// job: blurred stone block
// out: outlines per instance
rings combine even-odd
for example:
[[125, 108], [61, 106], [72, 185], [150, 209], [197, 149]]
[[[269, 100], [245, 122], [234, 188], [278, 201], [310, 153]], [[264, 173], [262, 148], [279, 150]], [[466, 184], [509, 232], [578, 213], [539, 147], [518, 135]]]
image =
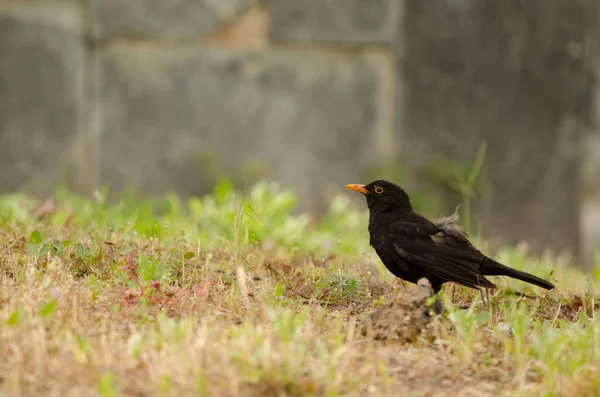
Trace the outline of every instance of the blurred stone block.
[[[523, 2], [515, 0], [488, 2], [458, 2], [449, 0], [438, 2], [434, 8], [428, 2], [408, 1], [406, 10], [402, 56], [399, 66], [400, 85], [403, 159], [415, 170], [414, 187], [433, 180], [431, 171], [439, 156], [468, 165], [472, 164], [480, 144], [485, 141], [488, 146], [482, 179], [488, 182], [488, 188], [474, 198], [475, 210], [474, 226], [478, 231], [480, 224], [483, 236], [503, 245], [526, 240], [539, 252], [547, 246], [556, 252], [566, 249], [576, 253], [579, 237], [579, 211], [580, 195], [579, 172], [581, 132], [588, 113], [591, 80], [582, 55], [589, 19], [584, 3], [562, 0]], [[460, 199], [457, 193], [446, 197], [447, 211], [451, 212]]]
[[597, 265], [596, 256], [600, 259], [600, 155], [600, 133], [595, 131], [586, 135], [583, 143], [585, 156], [582, 162], [581, 176], [582, 190], [582, 207], [581, 211], [582, 235], [582, 251], [585, 262], [587, 266]]
[[23, 189], [32, 193], [46, 194], [53, 189], [67, 166], [71, 165], [71, 149], [79, 130], [83, 103], [85, 55], [82, 39], [80, 10], [77, 3], [65, 1], [0, 3], [0, 186], [3, 192]]
[[108, 38], [121, 36], [132, 37], [192, 38], [202, 36], [211, 32], [221, 24], [230, 21], [256, 0], [112, 0], [91, 0], [92, 15], [94, 35], [101, 38]]
[[343, 191], [345, 184], [358, 180], [369, 157], [374, 155], [373, 138], [380, 127], [378, 100], [384, 59], [364, 56], [345, 56], [303, 51], [284, 50], [272, 51], [238, 51], [208, 47], [164, 48], [133, 46], [124, 43], [110, 46], [101, 53], [99, 63], [100, 79], [98, 83], [101, 127], [103, 139], [102, 170], [103, 181], [118, 191], [130, 183], [146, 193], [161, 193], [174, 190], [186, 195], [205, 193], [218, 177], [235, 176], [243, 180], [249, 177], [274, 179], [299, 192], [302, 207], [315, 209], [323, 202], [322, 191]]
[[395, 0], [271, 0], [268, 3], [271, 16], [270, 38], [273, 42], [282, 43], [341, 43], [354, 45], [359, 44], [391, 43], [395, 38], [396, 27], [401, 3]]

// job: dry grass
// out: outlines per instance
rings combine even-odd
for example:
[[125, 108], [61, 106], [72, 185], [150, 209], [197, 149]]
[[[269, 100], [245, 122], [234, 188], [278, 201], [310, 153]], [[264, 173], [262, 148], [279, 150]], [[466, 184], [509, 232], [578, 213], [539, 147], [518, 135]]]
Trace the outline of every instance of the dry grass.
[[[434, 341], [424, 338], [410, 345], [368, 339], [357, 331], [356, 320], [390, 300], [405, 284], [389, 275], [366, 245], [366, 228], [357, 233], [343, 230], [354, 221], [336, 218], [327, 225], [344, 242], [326, 240], [327, 251], [315, 249], [314, 236], [325, 239], [327, 230], [304, 226], [293, 244], [266, 233], [256, 243], [251, 240], [255, 230], [236, 215], [231, 219], [231, 235], [208, 234], [206, 212], [190, 220], [171, 205], [168, 218], [143, 213], [136, 205], [131, 211], [68, 197], [40, 205], [11, 196], [0, 203], [0, 395], [15, 396], [364, 396], [414, 396], [437, 395], [478, 396], [515, 395], [542, 396], [598, 396], [600, 388], [600, 329], [597, 324], [598, 294], [595, 275], [587, 278], [548, 259], [528, 259], [520, 249], [506, 249], [496, 255], [510, 265], [558, 280], [558, 290], [547, 293], [521, 283], [495, 279], [502, 290], [495, 291], [489, 311], [482, 307], [479, 292], [448, 285], [441, 292], [450, 322], [440, 324]], [[535, 294], [537, 298], [520, 298], [506, 291], [509, 286]], [[216, 200], [215, 208], [227, 219], [227, 203]], [[351, 238], [357, 239], [354, 251], [341, 247]], [[273, 214], [272, 224], [286, 223]], [[361, 220], [365, 213], [352, 213]]]

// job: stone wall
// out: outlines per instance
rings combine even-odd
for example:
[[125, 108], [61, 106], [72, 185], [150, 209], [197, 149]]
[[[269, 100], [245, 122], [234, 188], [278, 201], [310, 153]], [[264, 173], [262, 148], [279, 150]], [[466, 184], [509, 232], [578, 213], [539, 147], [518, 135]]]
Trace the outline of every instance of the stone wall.
[[[442, 163], [471, 163], [481, 143], [488, 142], [481, 189], [475, 199], [475, 214], [485, 238], [512, 243], [528, 238], [536, 249], [575, 250], [580, 246], [581, 177], [582, 156], [598, 158], [598, 151], [581, 151], [581, 146], [594, 129], [593, 49], [598, 45], [596, 30], [597, 7], [592, 0], [497, 0], [486, 2], [444, 0], [435, 4], [416, 0], [80, 0], [32, 1], [4, 0], [0, 2], [0, 191], [21, 189], [41, 195], [50, 193], [59, 180], [86, 194], [108, 183], [114, 193], [131, 184], [146, 195], [173, 190], [185, 195], [206, 193], [223, 175], [241, 181], [270, 177], [299, 192], [302, 209], [319, 210], [332, 194], [343, 191], [345, 184], [383, 175], [444, 202], [439, 211], [451, 211], [460, 199], [435, 172]], [[374, 173], [382, 165], [402, 172]]]

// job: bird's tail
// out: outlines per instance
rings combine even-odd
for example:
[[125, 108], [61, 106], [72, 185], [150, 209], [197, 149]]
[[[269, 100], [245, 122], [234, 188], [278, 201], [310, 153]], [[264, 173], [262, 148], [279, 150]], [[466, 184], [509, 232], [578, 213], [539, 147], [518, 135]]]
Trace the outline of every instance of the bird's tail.
[[486, 257], [480, 268], [481, 273], [486, 276], [506, 276], [530, 283], [549, 290], [555, 287], [552, 283], [538, 277], [522, 271], [511, 268]]

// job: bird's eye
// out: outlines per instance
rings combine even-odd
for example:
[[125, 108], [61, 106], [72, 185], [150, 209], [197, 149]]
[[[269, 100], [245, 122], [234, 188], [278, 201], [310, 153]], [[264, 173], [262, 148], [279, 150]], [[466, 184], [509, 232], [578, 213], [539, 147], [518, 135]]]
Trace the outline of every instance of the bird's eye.
[[382, 187], [378, 186], [376, 187], [375, 187], [374, 191], [378, 194], [379, 194], [383, 193], [384, 189]]

